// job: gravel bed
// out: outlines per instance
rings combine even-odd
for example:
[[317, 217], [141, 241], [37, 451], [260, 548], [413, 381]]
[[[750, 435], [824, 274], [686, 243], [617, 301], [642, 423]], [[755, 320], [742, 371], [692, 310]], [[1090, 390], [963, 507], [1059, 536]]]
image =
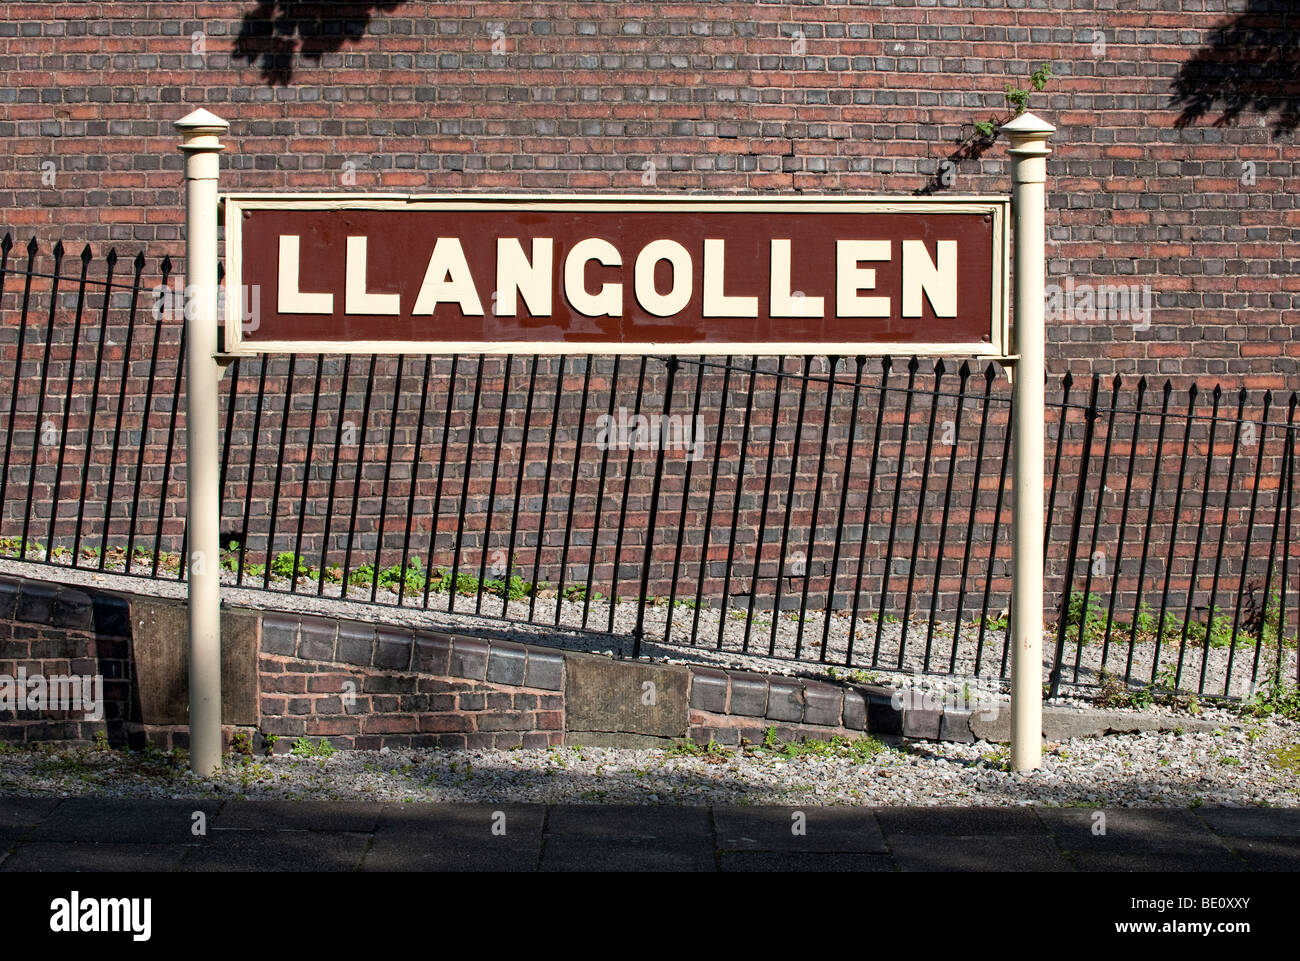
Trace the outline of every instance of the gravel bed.
[[[360, 799], [387, 801], [679, 803], [930, 805], [1300, 805], [1300, 725], [1283, 720], [1245, 721], [1226, 709], [1206, 706], [1199, 716], [1224, 724], [1213, 733], [1152, 733], [1085, 738], [1049, 745], [1042, 769], [1022, 776], [1007, 771], [1005, 746], [899, 742], [864, 758], [844, 748], [794, 756], [758, 749], [702, 755], [670, 751], [566, 747], [547, 750], [342, 752], [326, 759], [285, 756], [232, 759], [218, 777], [198, 780], [185, 771], [181, 756], [75, 748], [0, 748], [0, 795], [209, 798]], [[226, 604], [481, 633], [571, 649], [629, 656], [637, 614], [635, 603], [613, 604], [613, 634], [608, 633], [611, 603], [593, 600], [583, 631], [583, 603], [538, 596], [533, 616], [554, 623], [558, 601], [560, 627], [505, 623], [500, 616], [528, 618], [530, 601], [511, 601], [508, 613], [499, 597], [456, 597], [455, 612], [398, 607], [395, 594], [378, 592], [383, 610], [357, 603], [371, 599], [370, 588], [352, 587], [345, 601], [337, 585], [327, 585], [324, 598], [226, 586]], [[699, 635], [709, 647], [691, 648], [644, 641], [642, 655], [682, 663], [708, 663], [775, 673], [846, 676], [846, 669], [742, 653], [746, 623], [699, 610]], [[185, 597], [185, 585], [63, 567], [56, 574], [62, 583], [176, 598]], [[901, 671], [871, 670], [853, 678], [952, 689], [952, 679], [915, 677], [924, 660], [925, 630], [910, 628]], [[987, 630], [980, 694], [1005, 699], [1004, 687], [997, 681], [1004, 633]], [[849, 632], [849, 616], [833, 613], [827, 637], [827, 660], [844, 662]], [[779, 617], [772, 652], [792, 654], [799, 643], [799, 623]], [[897, 664], [903, 625], [889, 621], [879, 626], [881, 656]], [[825, 625], [818, 613], [805, 622], [801, 653], [818, 657]], [[770, 613], [758, 612], [751, 631], [751, 649], [768, 653], [772, 629]], [[878, 629], [873, 619], [859, 618], [855, 655], [874, 649]], [[688, 642], [696, 611], [681, 606], [673, 612], [673, 638]], [[50, 578], [54, 570], [0, 558], [0, 572]], [[952, 629], [932, 636], [931, 667], [951, 657]], [[1100, 645], [1084, 646], [1080, 680], [1089, 680], [1103, 661]], [[669, 608], [651, 606], [645, 613], [646, 633], [664, 635]], [[975, 630], [956, 662], [957, 673], [974, 674]], [[1221, 679], [1228, 652], [1213, 648], [1206, 676]], [[1201, 652], [1189, 649], [1183, 671], [1198, 678]], [[1061, 703], [1087, 703], [1082, 690], [1066, 688]], [[1111, 649], [1107, 665], [1120, 670], [1127, 649]], [[1150, 654], [1138, 646], [1133, 663], [1149, 672]], [[1294, 675], [1295, 651], [1286, 650], [1284, 665]], [[1175, 714], [1178, 708], [1166, 704], [1152, 709]], [[715, 648], [721, 623], [723, 650]]]
[[389, 750], [377, 752], [341, 752], [329, 758], [276, 757], [232, 759], [217, 777], [199, 780], [183, 770], [183, 756], [77, 748], [67, 750], [0, 748], [0, 795], [159, 798], [364, 800], [379, 801], [730, 804], [777, 805], [968, 805], [1201, 806], [1300, 806], [1300, 725], [1274, 720], [1211, 733], [1162, 733], [1083, 738], [1050, 745], [1041, 770], [1022, 775], [1005, 771], [1006, 748], [990, 744], [900, 743], [863, 758], [848, 750], [790, 757], [759, 749], [699, 756], [660, 750], [618, 750], [568, 746], [543, 750], [483, 751]]
[[[851, 659], [849, 655], [850, 613], [833, 611], [827, 629], [824, 612], [809, 613], [803, 625], [787, 614], [773, 620], [770, 611], [756, 611], [748, 629], [740, 607], [724, 618], [718, 609], [695, 609], [682, 605], [672, 610], [672, 644], [663, 643], [670, 611], [667, 605], [650, 605], [645, 611], [641, 656], [674, 663], [702, 663], [769, 673], [843, 678], [855, 669], [875, 683], [911, 683], [924, 668], [982, 680], [986, 693], [1006, 692], [1001, 673], [1006, 630], [986, 628], [981, 646], [978, 626], [962, 625], [962, 643], [954, 659], [952, 624], [937, 625], [928, 640], [925, 624], [910, 623], [905, 640], [902, 622], [859, 615]], [[471, 632], [560, 648], [630, 657], [638, 607], [628, 598], [593, 600], [590, 605], [552, 596], [506, 602], [496, 595], [456, 596], [453, 614], [446, 594], [432, 594], [430, 611], [399, 604], [397, 594], [389, 590], [372, 591], [370, 587], [350, 586], [345, 599], [340, 584], [326, 584], [320, 597], [314, 594], [314, 582], [300, 581], [299, 590], [312, 589], [313, 593], [290, 594], [288, 581], [272, 579], [270, 591], [236, 586], [233, 572], [223, 572], [225, 603], [262, 609], [317, 614], [423, 628]], [[1212, 647], [1206, 660], [1202, 648], [1189, 644], [1183, 660], [1181, 691], [1195, 690], [1204, 667], [1207, 692], [1242, 697], [1252, 693], [1250, 678], [1255, 649], [1240, 642], [1236, 651]], [[1074, 670], [1077, 635], [1068, 637], [1065, 669], [1061, 693], [1066, 699], [1091, 697], [1101, 669], [1122, 677], [1129, 668], [1127, 639], [1104, 648], [1100, 643], [1085, 643], [1079, 651], [1077, 685]], [[58, 580], [65, 583], [178, 598], [186, 596], [184, 582], [123, 576], [63, 566], [57, 569]], [[1135, 683], [1148, 682], [1156, 673], [1154, 644], [1134, 644], [1131, 670]], [[0, 558], [0, 572], [39, 577], [54, 574], [48, 567]], [[1167, 638], [1159, 657], [1159, 671], [1176, 670], [1180, 652], [1175, 639]], [[1055, 633], [1044, 631], [1044, 679], [1048, 679], [1056, 644]], [[1296, 648], [1282, 649], [1282, 676], [1297, 677]], [[1276, 646], [1261, 650], [1260, 678], [1267, 676], [1277, 662]], [[873, 660], [890, 668], [863, 668]], [[1231, 660], [1231, 683], [1224, 688]]]

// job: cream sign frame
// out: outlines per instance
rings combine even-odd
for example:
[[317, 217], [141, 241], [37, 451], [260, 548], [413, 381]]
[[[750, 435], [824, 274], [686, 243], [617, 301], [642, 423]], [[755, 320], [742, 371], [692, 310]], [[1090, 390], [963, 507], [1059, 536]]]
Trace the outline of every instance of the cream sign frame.
[[[834, 196], [767, 198], [743, 196], [495, 195], [255, 194], [234, 193], [224, 196], [226, 290], [223, 353], [236, 356], [263, 353], [597, 353], [920, 355], [1008, 357], [1009, 198], [965, 195], [937, 201], [926, 198]], [[357, 239], [334, 227], [330, 213], [350, 214], [353, 219], [399, 212], [463, 215], [470, 223], [475, 216], [506, 213], [562, 218], [567, 214], [617, 224], [621, 215], [644, 212], [681, 218], [744, 214], [755, 227], [799, 221], [803, 226], [834, 222], [827, 214], [893, 215], [893, 224], [940, 215], [977, 218], [987, 225], [989, 274], [976, 277], [988, 290], [987, 333], [978, 340], [894, 340], [841, 338], [732, 337], [722, 341], [660, 340], [649, 337], [571, 340], [524, 337], [432, 338], [416, 337], [258, 337], [256, 327], [245, 328], [245, 289], [259, 287], [261, 315], [277, 309], [266, 295], [274, 269], [266, 262], [278, 255], [266, 249], [250, 263], [245, 259], [258, 212], [320, 212], [315, 222], [329, 222], [327, 244], [341, 248]], [[294, 264], [318, 254], [323, 243], [319, 235], [305, 238], [300, 255], [295, 238]], [[434, 240], [411, 253], [420, 277]], [[831, 312], [833, 291], [817, 291]], [[903, 248], [905, 268], [908, 241], [892, 241], [894, 251]], [[962, 285], [952, 281], [957, 291], [969, 285], [969, 270]], [[709, 267], [707, 245], [704, 254], [705, 284]], [[481, 303], [487, 304], [490, 291], [480, 290]], [[319, 295], [343, 301], [342, 286], [336, 295]]]

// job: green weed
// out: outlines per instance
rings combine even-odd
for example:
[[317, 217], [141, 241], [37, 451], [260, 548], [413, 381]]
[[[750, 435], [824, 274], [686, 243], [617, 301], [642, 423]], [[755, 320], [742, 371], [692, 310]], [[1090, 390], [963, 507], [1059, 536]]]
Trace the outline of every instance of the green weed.
[[1243, 702], [1240, 711], [1243, 715], [1254, 717], [1282, 717], [1294, 720], [1300, 720], [1300, 688], [1288, 684], [1276, 671], [1273, 676], [1267, 679], [1261, 690]]
[[328, 738], [321, 738], [315, 745], [305, 737], [299, 737], [295, 742], [292, 752], [296, 756], [308, 758], [330, 758], [337, 752]]

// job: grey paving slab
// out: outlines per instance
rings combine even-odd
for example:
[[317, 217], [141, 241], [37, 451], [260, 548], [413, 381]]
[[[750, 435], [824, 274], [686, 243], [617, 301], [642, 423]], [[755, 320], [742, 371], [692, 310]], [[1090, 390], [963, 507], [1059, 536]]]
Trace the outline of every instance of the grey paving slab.
[[1300, 838], [1300, 808], [1200, 808], [1194, 813], [1217, 834], [1235, 837], [1255, 837]]
[[308, 831], [350, 832], [370, 833], [376, 829], [383, 804], [366, 802], [272, 801], [232, 801], [225, 804], [210, 825], [213, 830]]
[[541, 858], [541, 870], [556, 872], [591, 871], [620, 872], [710, 872], [718, 870], [711, 844], [703, 839], [683, 838], [672, 840], [665, 838], [606, 838], [555, 836], [546, 839]]
[[[1179, 809], [907, 808], [677, 807], [664, 805], [382, 804], [366, 802], [207, 802], [77, 798], [64, 800], [0, 798], [0, 871], [140, 871], [193, 870], [272, 871], [643, 871], [1102, 871], [1111, 872], [1300, 871], [1300, 809]], [[192, 834], [194, 811], [208, 815], [207, 836]], [[1097, 814], [1105, 814], [1105, 833], [1093, 833]], [[794, 833], [796, 810], [803, 813], [803, 833]]]
[[372, 837], [363, 833], [287, 831], [275, 832], [228, 831], [211, 832], [201, 846], [189, 848], [179, 867], [186, 871], [246, 871], [269, 872], [300, 871], [323, 872], [349, 872], [357, 870]]
[[[729, 806], [714, 808], [717, 847], [721, 850], [795, 852], [846, 852], [884, 854], [888, 851], [880, 826], [871, 810], [856, 808], [816, 808], [738, 807]], [[802, 828], [803, 834], [795, 833], [797, 828]], [[796, 814], [802, 814], [801, 823]]]
[[1048, 830], [1031, 808], [948, 808], [925, 807], [921, 808], [875, 808], [874, 812], [886, 838], [902, 835], [936, 835], [950, 837], [1007, 836], [1047, 836]]
[[62, 799], [52, 798], [0, 797], [0, 829], [7, 828], [33, 826], [52, 811], [61, 803]]
[[1244, 860], [1225, 848], [1222, 852], [1212, 853], [1201, 852], [1193, 853], [1152, 850], [1142, 851], [1070, 851], [1070, 858], [1079, 872], [1146, 873], [1197, 873], [1201, 872], [1234, 873], [1251, 870]]
[[872, 873], [896, 872], [895, 861], [887, 855], [852, 853], [828, 853], [753, 851], [723, 851], [720, 856], [721, 871], [735, 873], [788, 872], [864, 872]]
[[1118, 808], [1101, 810], [1073, 809], [1044, 809], [1039, 811], [1040, 817], [1057, 839], [1061, 847], [1069, 851], [1109, 852], [1126, 851], [1134, 853], [1161, 852], [1171, 855], [1218, 854], [1226, 850], [1218, 838], [1192, 811], [1184, 809], [1130, 809]]
[[191, 844], [199, 841], [192, 832], [194, 812], [203, 811], [209, 826], [220, 807], [220, 802], [190, 800], [174, 801], [123, 799], [74, 798], [65, 800], [41, 820], [28, 837], [36, 841], [94, 841], [104, 843], [170, 843]]
[[549, 807], [546, 828], [547, 835], [564, 836], [626, 838], [695, 838], [705, 840], [712, 839], [713, 828], [708, 807], [639, 806], [633, 805], [555, 805]]
[[1225, 840], [1250, 871], [1264, 872], [1293, 872], [1300, 871], [1300, 838], [1252, 838], [1229, 838]]
[[449, 804], [421, 802], [417, 803], [385, 805], [379, 815], [376, 830], [378, 836], [400, 835], [417, 836], [422, 835], [469, 837], [485, 836], [492, 837], [494, 828], [499, 831], [504, 825], [505, 835], [540, 835], [546, 810], [541, 804]]
[[30, 834], [41, 819], [54, 809], [60, 803], [59, 799], [0, 798], [0, 851], [6, 851], [14, 843]]
[[375, 837], [363, 860], [361, 870], [384, 872], [480, 871], [529, 872], [537, 870], [542, 843], [539, 831], [498, 836], [486, 832], [473, 838], [454, 832], [442, 836], [436, 836], [426, 832], [409, 835], [393, 832]]
[[542, 805], [495, 804], [448, 804], [415, 803], [386, 805], [380, 812], [373, 840], [361, 868], [368, 871], [536, 871], [539, 858], [545, 809]]
[[1069, 872], [1075, 870], [1050, 837], [973, 836], [899, 835], [889, 839], [893, 857], [900, 871], [987, 872], [1028, 871], [1054, 871]]
[[18, 844], [10, 855], [0, 863], [0, 872], [151, 872], [176, 870], [186, 852], [192, 850], [188, 846], [175, 844], [127, 843], [93, 843], [81, 841], [77, 842], [28, 842]]

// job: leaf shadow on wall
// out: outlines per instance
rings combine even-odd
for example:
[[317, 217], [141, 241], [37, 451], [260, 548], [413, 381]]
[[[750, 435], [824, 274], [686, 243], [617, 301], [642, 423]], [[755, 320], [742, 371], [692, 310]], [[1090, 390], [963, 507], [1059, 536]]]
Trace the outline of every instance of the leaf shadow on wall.
[[1233, 126], [1243, 113], [1252, 111], [1271, 120], [1274, 137], [1285, 135], [1300, 126], [1300, 77], [1296, 76], [1300, 60], [1300, 10], [1294, 6], [1294, 0], [1250, 0], [1246, 10], [1220, 26], [1211, 36], [1211, 42], [1183, 64], [1173, 82], [1173, 106], [1183, 109], [1174, 125], [1183, 129], [1215, 114], [1214, 127]]
[[348, 2], [344, 0], [317, 0], [310, 2], [295, 0], [258, 0], [256, 7], [244, 15], [233, 48], [234, 59], [257, 64], [266, 83], [270, 85], [288, 85], [292, 80], [295, 63], [300, 59], [318, 62], [326, 54], [336, 52], [346, 44], [361, 41], [376, 13], [390, 11], [402, 5], [406, 0], [373, 0], [369, 2]]

